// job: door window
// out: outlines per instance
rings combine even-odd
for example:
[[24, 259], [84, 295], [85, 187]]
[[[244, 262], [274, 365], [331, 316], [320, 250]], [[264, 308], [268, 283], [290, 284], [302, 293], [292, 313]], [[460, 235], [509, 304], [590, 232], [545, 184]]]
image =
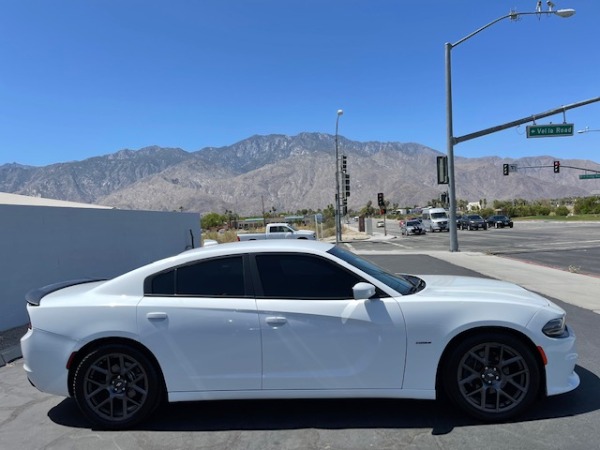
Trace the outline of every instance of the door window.
[[337, 299], [344, 299], [353, 298], [352, 286], [361, 281], [360, 277], [332, 262], [322, 258], [310, 255], [286, 254], [263, 254], [256, 256], [256, 263], [264, 296], [274, 298]]

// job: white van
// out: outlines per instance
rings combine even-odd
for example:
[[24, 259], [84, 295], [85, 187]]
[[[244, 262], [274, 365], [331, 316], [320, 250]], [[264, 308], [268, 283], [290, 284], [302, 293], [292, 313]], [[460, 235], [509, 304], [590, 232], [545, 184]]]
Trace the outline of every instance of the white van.
[[447, 211], [443, 208], [425, 208], [422, 212], [422, 222], [423, 226], [426, 230], [430, 232], [439, 231], [449, 231], [448, 216]]

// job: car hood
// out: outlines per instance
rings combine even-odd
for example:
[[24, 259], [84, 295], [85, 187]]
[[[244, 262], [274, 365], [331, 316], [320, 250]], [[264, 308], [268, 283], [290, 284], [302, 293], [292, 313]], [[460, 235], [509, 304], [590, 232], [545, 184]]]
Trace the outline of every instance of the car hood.
[[418, 276], [425, 281], [426, 287], [416, 295], [421, 299], [464, 301], [483, 301], [526, 304], [526, 305], [544, 307], [552, 304], [550, 301], [539, 295], [529, 291], [517, 285], [507, 282], [485, 278], [441, 275], [424, 275]]

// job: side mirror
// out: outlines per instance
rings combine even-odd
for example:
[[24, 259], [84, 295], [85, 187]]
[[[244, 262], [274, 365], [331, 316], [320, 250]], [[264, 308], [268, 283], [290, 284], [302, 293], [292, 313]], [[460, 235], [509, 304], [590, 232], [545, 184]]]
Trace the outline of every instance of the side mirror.
[[364, 282], [360, 282], [353, 286], [353, 294], [355, 300], [365, 300], [370, 298], [374, 296], [376, 292], [375, 286], [369, 283]]

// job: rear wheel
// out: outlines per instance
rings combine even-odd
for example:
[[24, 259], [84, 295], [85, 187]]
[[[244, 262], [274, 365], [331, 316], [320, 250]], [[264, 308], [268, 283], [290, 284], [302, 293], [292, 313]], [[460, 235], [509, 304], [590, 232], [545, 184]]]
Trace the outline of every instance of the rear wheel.
[[161, 399], [161, 385], [157, 371], [154, 366], [143, 353], [131, 346], [116, 344], [101, 347], [87, 354], [77, 367], [74, 378], [74, 397], [83, 414], [94, 424], [104, 429], [126, 429], [138, 423], [151, 414]]
[[530, 405], [537, 396], [540, 386], [540, 370], [532, 350], [517, 338], [506, 334], [489, 332], [467, 338], [454, 348], [448, 357], [443, 375], [443, 387], [452, 401], [471, 416], [487, 421], [500, 421], [520, 414]]

